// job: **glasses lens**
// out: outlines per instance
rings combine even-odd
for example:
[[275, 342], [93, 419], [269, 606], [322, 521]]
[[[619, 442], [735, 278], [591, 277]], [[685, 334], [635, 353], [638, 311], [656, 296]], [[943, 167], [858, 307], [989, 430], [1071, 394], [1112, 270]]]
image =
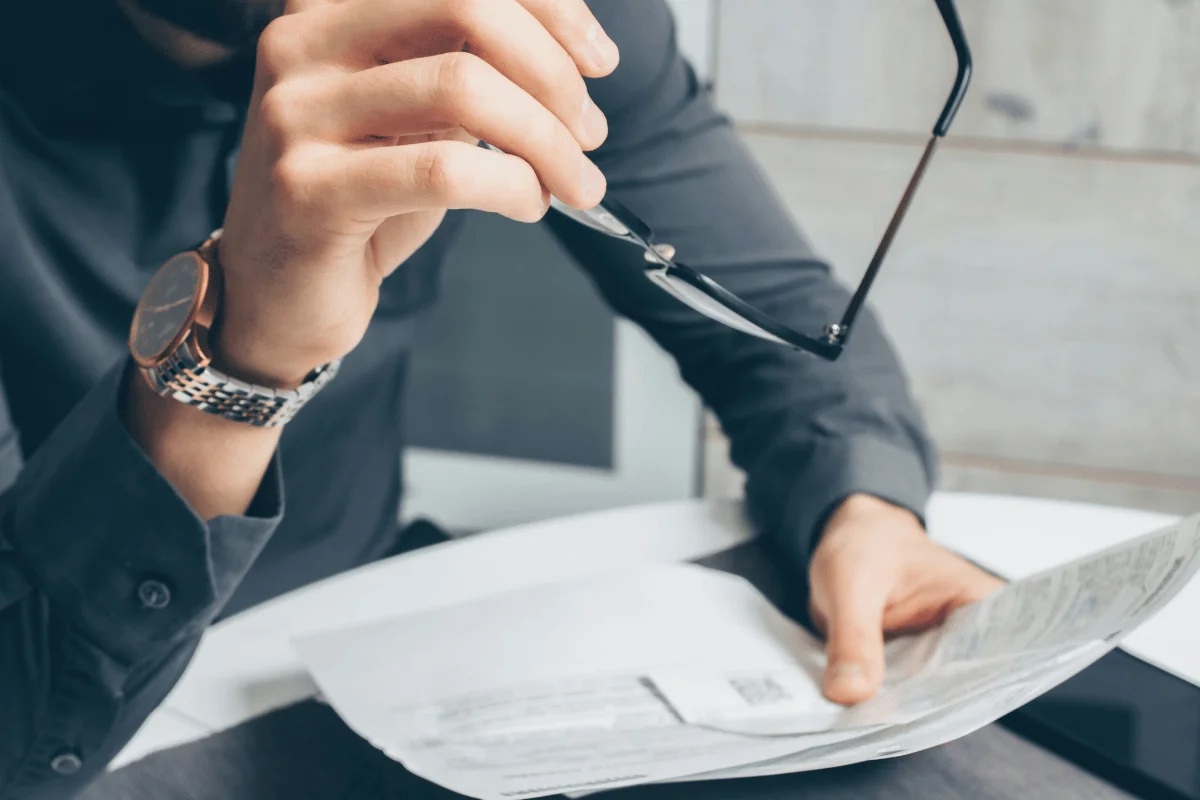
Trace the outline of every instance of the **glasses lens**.
[[686, 305], [705, 316], [726, 326], [771, 342], [788, 345], [788, 343], [758, 326], [690, 284], [669, 274], [664, 270], [646, 271], [647, 277]]

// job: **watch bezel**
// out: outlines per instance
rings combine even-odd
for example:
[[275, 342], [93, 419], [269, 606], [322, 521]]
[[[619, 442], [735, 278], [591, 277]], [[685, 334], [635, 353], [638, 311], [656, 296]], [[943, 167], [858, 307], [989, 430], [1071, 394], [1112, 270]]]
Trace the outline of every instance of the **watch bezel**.
[[[128, 347], [135, 364], [147, 369], [158, 367], [181, 347], [198, 328], [210, 328], [216, 309], [216, 292], [212, 292], [213, 274], [210, 264], [197, 249], [183, 252], [169, 258], [150, 280], [135, 311], [131, 324]], [[162, 279], [167, 265], [179, 258], [190, 258], [196, 265], [198, 272], [197, 288], [186, 318], [166, 345], [153, 355], [141, 355], [134, 344], [140, 326], [145, 298], [158, 280]]]

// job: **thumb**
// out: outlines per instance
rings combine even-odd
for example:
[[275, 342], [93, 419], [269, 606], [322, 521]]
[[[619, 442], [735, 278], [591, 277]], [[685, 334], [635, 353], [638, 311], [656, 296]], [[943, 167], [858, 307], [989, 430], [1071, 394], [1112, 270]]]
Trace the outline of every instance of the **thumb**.
[[827, 617], [827, 666], [824, 678], [824, 694], [833, 702], [849, 705], [864, 701], [874, 695], [882, 683], [885, 668], [884, 657], [883, 617], [886, 598], [867, 587], [850, 582], [843, 586], [837, 596], [833, 597]]

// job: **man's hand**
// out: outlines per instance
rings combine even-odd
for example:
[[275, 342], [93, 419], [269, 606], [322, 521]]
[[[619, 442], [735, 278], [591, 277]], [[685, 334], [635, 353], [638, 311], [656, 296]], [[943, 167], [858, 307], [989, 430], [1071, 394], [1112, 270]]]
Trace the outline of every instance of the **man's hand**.
[[831, 516], [810, 565], [811, 617], [826, 637], [828, 662], [824, 685], [825, 695], [836, 703], [851, 704], [866, 700], [878, 690], [884, 676], [884, 636], [910, 632], [938, 624], [954, 609], [978, 600], [1001, 587], [1004, 583], [931, 541], [914, 514], [868, 495], [855, 495], [844, 502]]
[[[255, 85], [220, 250], [226, 285], [215, 349], [223, 367], [237, 376], [273, 386], [296, 385], [311, 369], [345, 354], [359, 342], [377, 305], [381, 281], [430, 237], [448, 209], [472, 208], [499, 213], [520, 221], [538, 221], [547, 211], [550, 193], [579, 208], [594, 207], [605, 194], [605, 179], [585, 154], [607, 138], [607, 120], [590, 99], [583, 78], [605, 76], [617, 66], [618, 52], [582, 0], [291, 0], [288, 13], [273, 22], [259, 40]], [[475, 146], [482, 139], [512, 155], [494, 153]]]

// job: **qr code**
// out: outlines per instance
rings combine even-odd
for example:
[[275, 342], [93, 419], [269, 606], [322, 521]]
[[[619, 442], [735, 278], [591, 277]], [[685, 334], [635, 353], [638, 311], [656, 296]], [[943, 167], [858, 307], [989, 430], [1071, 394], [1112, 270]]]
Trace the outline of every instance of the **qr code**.
[[789, 701], [792, 697], [778, 682], [769, 676], [738, 676], [729, 679], [730, 684], [746, 702], [749, 706], [760, 706]]

